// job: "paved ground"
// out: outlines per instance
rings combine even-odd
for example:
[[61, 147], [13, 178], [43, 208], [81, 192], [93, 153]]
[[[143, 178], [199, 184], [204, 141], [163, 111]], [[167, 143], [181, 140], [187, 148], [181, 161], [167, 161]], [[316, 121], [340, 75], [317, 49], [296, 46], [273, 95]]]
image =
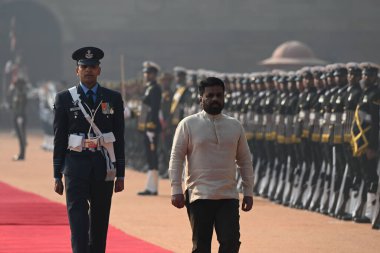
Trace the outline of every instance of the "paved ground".
[[[315, 253], [320, 252], [349, 253], [364, 252], [369, 253], [380, 252], [380, 232], [372, 230], [368, 224], [361, 225], [350, 222], [344, 222], [322, 215], [305, 211], [292, 209], [277, 205], [260, 198], [254, 198], [254, 210], [248, 213], [241, 213], [241, 253], [271, 253], [278, 252], [291, 253], [306, 252]], [[159, 189], [160, 195], [156, 197], [138, 197], [135, 193], [143, 188], [145, 181], [145, 175], [130, 169], [126, 169], [126, 190], [121, 193], [114, 195], [111, 213], [111, 224], [131, 235], [135, 236], [163, 247], [177, 253], [190, 252], [191, 246], [191, 233], [185, 209], [178, 210], [170, 205], [170, 190], [168, 180], [161, 180]], [[26, 160], [22, 162], [12, 162], [11, 158], [18, 150], [16, 139], [8, 132], [0, 132], [0, 180], [24, 190], [36, 193], [53, 201], [64, 203], [65, 199], [53, 192], [52, 164], [52, 153], [41, 150], [40, 145], [42, 141], [41, 134], [37, 133], [29, 133]], [[213, 252], [217, 252], [217, 243], [214, 237], [213, 242]]]

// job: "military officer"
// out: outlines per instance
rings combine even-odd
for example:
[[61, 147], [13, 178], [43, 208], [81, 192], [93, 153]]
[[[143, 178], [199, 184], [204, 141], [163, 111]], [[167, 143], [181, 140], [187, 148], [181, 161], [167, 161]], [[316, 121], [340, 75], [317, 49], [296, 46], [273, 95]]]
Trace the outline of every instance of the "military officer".
[[162, 128], [162, 132], [159, 143], [160, 143], [160, 155], [163, 159], [158, 159], [161, 161], [160, 165], [160, 169], [159, 173], [162, 178], [168, 178], [167, 165], [169, 161], [170, 155], [170, 151], [172, 135], [173, 135], [170, 126], [170, 110], [173, 96], [172, 83], [173, 79], [173, 75], [169, 73], [163, 73], [159, 79], [159, 83], [162, 87], [162, 91], [161, 110], [162, 114], [160, 118]]
[[[362, 68], [362, 77], [364, 86], [363, 91], [356, 109], [355, 111], [354, 122], [352, 130], [353, 144], [353, 155], [359, 158], [361, 168], [364, 182], [361, 196], [361, 200], [354, 212], [354, 221], [361, 223], [370, 223], [372, 214], [371, 212], [373, 208], [372, 203], [375, 203], [375, 195], [377, 191], [379, 178], [377, 171], [378, 156], [377, 153], [379, 146], [379, 115], [380, 95], [379, 88], [377, 83], [378, 79], [378, 69], [377, 65], [370, 63], [363, 63], [359, 66]], [[379, 226], [378, 222], [372, 225], [375, 229]], [[365, 207], [366, 202], [368, 202], [367, 207]]]
[[[54, 106], [54, 148], [53, 159], [55, 183], [54, 189], [58, 194], [62, 195], [65, 188], [68, 214], [71, 232], [71, 243], [73, 252], [77, 253], [90, 252], [105, 252], [111, 202], [113, 191], [119, 192], [124, 189], [125, 158], [124, 151], [124, 128], [123, 105], [121, 94], [101, 86], [96, 80], [101, 73], [100, 60], [105, 55], [101, 49], [94, 47], [84, 47], [75, 51], [71, 57], [77, 62], [76, 73], [80, 81], [78, 85], [60, 92], [56, 96]], [[65, 187], [62, 181], [62, 173], [65, 177]]]
[[176, 128], [180, 120], [184, 119], [184, 113], [185, 103], [187, 99], [187, 96], [190, 96], [190, 93], [186, 84], [187, 77], [187, 73], [185, 68], [178, 66], [177, 65], [174, 69], [175, 83], [175, 91], [172, 100], [171, 106], [170, 108], [171, 122], [170, 122], [173, 135], [174, 135], [175, 128]]
[[346, 166], [340, 189], [340, 191], [335, 212], [336, 217], [345, 220], [351, 220], [352, 216], [350, 210], [346, 211], [346, 206], [349, 196], [350, 190], [357, 191], [361, 182], [359, 159], [353, 156], [351, 145], [351, 130], [354, 117], [354, 113], [360, 98], [362, 91], [360, 83], [362, 71], [358, 64], [351, 62], [346, 65], [348, 72], [348, 87], [344, 97], [343, 98], [343, 108], [342, 123], [343, 129], [342, 133], [343, 139], [343, 148], [344, 156], [346, 159]]
[[19, 153], [13, 157], [13, 161], [21, 161], [25, 159], [26, 141], [26, 116], [27, 94], [27, 84], [25, 78], [19, 77], [10, 87], [10, 109], [12, 110], [13, 118], [14, 125], [16, 134], [19, 144]]
[[330, 144], [332, 148], [333, 156], [333, 162], [332, 166], [330, 195], [328, 212], [330, 216], [335, 216], [335, 210], [338, 198], [339, 191], [342, 181], [346, 162], [344, 153], [343, 140], [343, 134], [342, 117], [344, 110], [344, 105], [343, 101], [346, 93], [348, 81], [348, 71], [345, 64], [337, 64], [333, 74], [335, 77], [335, 81], [337, 84], [337, 90], [335, 94], [331, 97], [330, 101], [331, 105], [330, 128]]
[[145, 92], [142, 101], [141, 113], [138, 122], [138, 127], [144, 136], [144, 144], [148, 165], [147, 181], [143, 191], [138, 192], [138, 195], [143, 196], [149, 195], [154, 196], [158, 194], [158, 156], [157, 149], [159, 134], [161, 130], [161, 126], [159, 118], [159, 114], [160, 110], [162, 93], [160, 86], [157, 82], [157, 78], [160, 68], [156, 63], [147, 60], [143, 65], [144, 80], [146, 84]]

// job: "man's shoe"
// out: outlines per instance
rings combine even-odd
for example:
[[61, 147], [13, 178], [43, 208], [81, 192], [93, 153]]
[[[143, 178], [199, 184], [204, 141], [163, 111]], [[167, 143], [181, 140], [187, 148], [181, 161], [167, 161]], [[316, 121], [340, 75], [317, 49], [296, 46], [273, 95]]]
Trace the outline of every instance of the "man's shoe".
[[12, 160], [15, 161], [22, 161], [26, 158], [24, 156], [20, 155], [17, 155], [13, 156]]
[[158, 193], [157, 192], [153, 192], [149, 190], [146, 189], [146, 190], [136, 193], [141, 196], [157, 196]]
[[379, 230], [380, 230], [380, 224], [373, 224], [372, 227], [372, 229]]

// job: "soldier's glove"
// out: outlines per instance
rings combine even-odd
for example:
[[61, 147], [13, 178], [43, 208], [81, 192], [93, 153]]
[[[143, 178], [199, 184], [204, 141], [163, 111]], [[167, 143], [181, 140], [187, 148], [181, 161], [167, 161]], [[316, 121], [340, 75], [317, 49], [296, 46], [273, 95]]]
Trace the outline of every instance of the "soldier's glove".
[[156, 132], [151, 131], [147, 131], [146, 134], [148, 138], [150, 143], [153, 143], [153, 140], [156, 134], [154, 133]]

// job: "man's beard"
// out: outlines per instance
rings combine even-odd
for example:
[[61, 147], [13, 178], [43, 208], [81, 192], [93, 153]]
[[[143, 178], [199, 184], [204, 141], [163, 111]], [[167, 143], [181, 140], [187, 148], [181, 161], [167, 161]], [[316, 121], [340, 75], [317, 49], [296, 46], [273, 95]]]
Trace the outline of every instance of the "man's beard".
[[[224, 105], [222, 104], [216, 103], [212, 103], [214, 104], [204, 105], [203, 107], [204, 111], [208, 113], [208, 114], [215, 115], [220, 114], [223, 109]], [[218, 106], [215, 106], [216, 105]]]

